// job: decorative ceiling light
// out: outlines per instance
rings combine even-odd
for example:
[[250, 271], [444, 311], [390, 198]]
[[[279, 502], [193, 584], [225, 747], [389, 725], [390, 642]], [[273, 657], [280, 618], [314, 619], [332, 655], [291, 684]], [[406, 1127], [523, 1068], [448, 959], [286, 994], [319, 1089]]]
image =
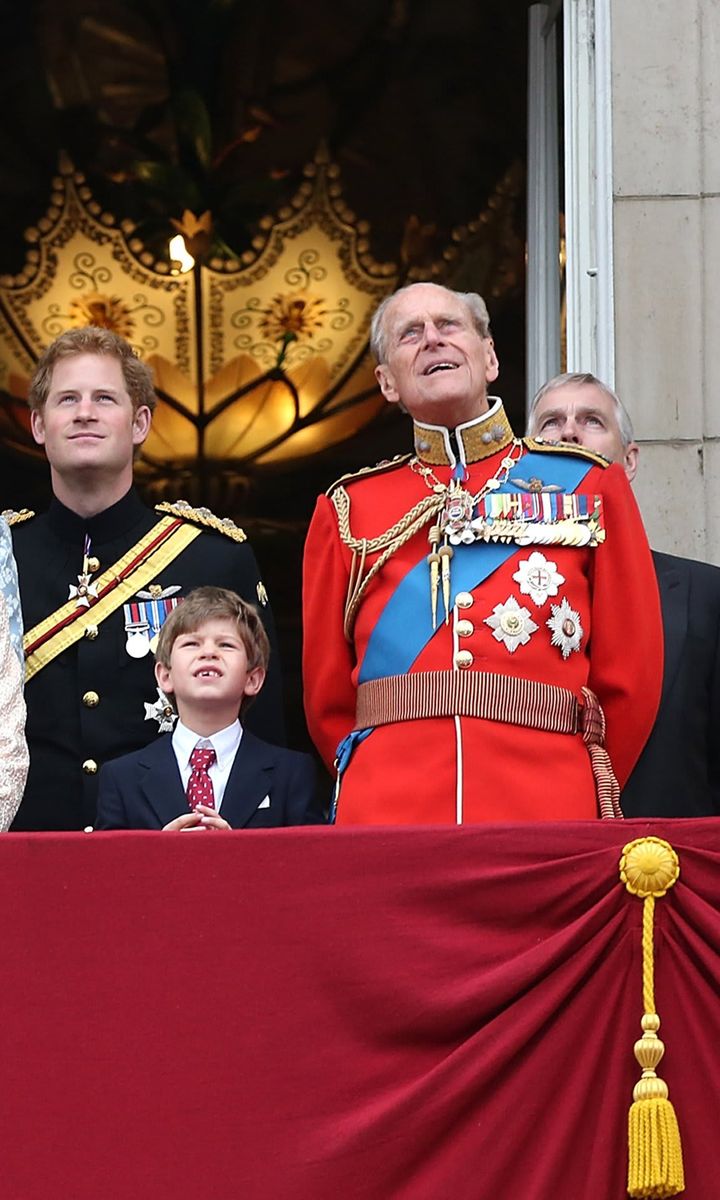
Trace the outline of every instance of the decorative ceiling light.
[[26, 402], [29, 380], [40, 353], [53, 338], [72, 326], [95, 324], [110, 328], [129, 340], [153, 370], [159, 401], [152, 428], [137, 465], [149, 483], [181, 478], [197, 494], [206, 494], [211, 480], [241, 478], [252, 471], [306, 457], [348, 438], [372, 419], [382, 406], [367, 347], [370, 318], [379, 301], [398, 284], [398, 267], [374, 262], [369, 250], [367, 223], [357, 220], [342, 200], [338, 169], [322, 153], [305, 169], [305, 180], [290, 205], [261, 220], [257, 237], [240, 259], [205, 259], [212, 215], [185, 213], [164, 261], [146, 250], [131, 222], [118, 222], [95, 201], [83, 177], [64, 161], [55, 180], [47, 214], [25, 233], [30, 246], [22, 272], [0, 278], [0, 386], [4, 393], [0, 438], [13, 451], [34, 454]]

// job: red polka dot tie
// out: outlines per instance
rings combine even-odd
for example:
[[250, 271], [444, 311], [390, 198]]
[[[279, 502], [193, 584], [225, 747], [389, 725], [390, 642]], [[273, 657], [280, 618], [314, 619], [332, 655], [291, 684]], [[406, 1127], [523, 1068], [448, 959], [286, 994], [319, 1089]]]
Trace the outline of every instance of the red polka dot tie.
[[215, 808], [214, 791], [212, 781], [209, 775], [209, 768], [216, 760], [216, 751], [211, 747], [205, 748], [195, 747], [190, 756], [191, 772], [187, 788], [187, 797], [190, 808], [195, 809], [198, 803]]

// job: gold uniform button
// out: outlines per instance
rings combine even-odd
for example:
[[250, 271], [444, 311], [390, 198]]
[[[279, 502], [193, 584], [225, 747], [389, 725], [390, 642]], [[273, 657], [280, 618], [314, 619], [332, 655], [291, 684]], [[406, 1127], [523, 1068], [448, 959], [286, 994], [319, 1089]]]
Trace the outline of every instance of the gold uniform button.
[[455, 626], [458, 636], [463, 637], [470, 637], [474, 632], [475, 626], [470, 620], [462, 619], [457, 621]]
[[94, 573], [98, 571], [100, 566], [99, 558], [93, 556], [87, 559], [87, 568], [90, 573]]
[[471, 607], [474, 602], [472, 594], [468, 592], [464, 591], [457, 594], [455, 602], [458, 607], [463, 609]]
[[84, 635], [88, 640], [95, 640], [98, 636], [99, 631], [97, 625], [89, 625], [85, 628]]
[[97, 692], [90, 690], [83, 694], [82, 698], [82, 702], [85, 707], [92, 708], [96, 707], [99, 704], [100, 698]]
[[472, 664], [474, 660], [474, 655], [468, 650], [461, 650], [456, 653], [454, 660], [456, 666], [461, 669], [468, 669]]
[[96, 761], [92, 759], [88, 759], [83, 762], [82, 767], [83, 772], [87, 775], [95, 775], [99, 769]]

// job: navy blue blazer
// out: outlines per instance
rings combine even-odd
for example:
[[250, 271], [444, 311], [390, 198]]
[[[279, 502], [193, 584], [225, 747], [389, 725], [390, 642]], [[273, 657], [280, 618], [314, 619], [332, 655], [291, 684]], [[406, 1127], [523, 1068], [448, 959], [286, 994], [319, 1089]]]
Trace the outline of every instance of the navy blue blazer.
[[[280, 748], [265, 742], [245, 729], [232, 767], [223, 797], [220, 814], [234, 829], [272, 827], [324, 823], [325, 818], [316, 794], [316, 771], [313, 759], [307, 754]], [[100, 830], [138, 829], [162, 829], [168, 822], [189, 811], [187, 801], [170, 734], [165, 734], [145, 748], [106, 763], [100, 771], [96, 828]], [[270, 804], [260, 808], [267, 796]]]
[[[664, 634], [664, 670], [661, 700], [653, 731], [620, 797], [625, 817], [695, 817], [720, 815], [720, 568], [685, 558], [653, 552], [660, 594]], [[628, 637], [632, 637], [632, 620], [642, 620], [642, 613], [628, 614]]]

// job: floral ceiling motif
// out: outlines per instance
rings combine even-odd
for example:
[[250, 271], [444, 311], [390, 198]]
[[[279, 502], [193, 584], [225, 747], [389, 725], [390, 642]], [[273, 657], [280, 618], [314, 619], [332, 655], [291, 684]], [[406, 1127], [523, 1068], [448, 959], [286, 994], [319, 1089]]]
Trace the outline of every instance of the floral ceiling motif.
[[65, 328], [96, 323], [125, 336], [152, 368], [160, 403], [138, 467], [158, 480], [189, 466], [220, 462], [239, 471], [309, 455], [352, 435], [375, 415], [382, 405], [367, 350], [370, 317], [377, 304], [398, 282], [395, 265], [375, 263], [368, 251], [367, 227], [350, 213], [342, 200], [337, 169], [322, 155], [306, 168], [306, 177], [291, 205], [264, 219], [251, 248], [239, 259], [213, 259], [179, 274], [170, 258], [158, 260], [141, 244], [129, 222], [119, 224], [95, 202], [84, 178], [65, 162], [56, 178], [47, 215], [25, 234], [31, 246], [20, 275], [0, 278], [0, 386], [5, 394], [0, 436], [12, 450], [34, 453], [25, 401], [30, 376], [44, 347]]
[[493, 280], [490, 298], [516, 286], [522, 249], [512, 231], [511, 215], [522, 182], [509, 171], [477, 220], [454, 231], [451, 246], [421, 271], [402, 258], [406, 267], [376, 262], [370, 253], [367, 223], [357, 219], [344, 202], [337, 168], [322, 151], [305, 170], [305, 178], [291, 203], [261, 220], [251, 247], [238, 258], [207, 257], [213, 216], [184, 213], [182, 220], [169, 222], [184, 235], [181, 263], [171, 250], [159, 259], [141, 242], [131, 222], [119, 222], [96, 202], [83, 176], [65, 160], [55, 178], [47, 214], [25, 235], [30, 247], [20, 274], [0, 277], [0, 442], [15, 453], [42, 456], [31, 437], [26, 399], [32, 369], [49, 341], [70, 327], [94, 324], [110, 328], [128, 339], [153, 370], [159, 404], [137, 466], [149, 483], [186, 480], [190, 493], [201, 497], [215, 478], [246, 478], [252, 471], [308, 457], [354, 435], [383, 408], [368, 349], [370, 318], [380, 300], [402, 282], [422, 276], [465, 289], [481, 287]]

